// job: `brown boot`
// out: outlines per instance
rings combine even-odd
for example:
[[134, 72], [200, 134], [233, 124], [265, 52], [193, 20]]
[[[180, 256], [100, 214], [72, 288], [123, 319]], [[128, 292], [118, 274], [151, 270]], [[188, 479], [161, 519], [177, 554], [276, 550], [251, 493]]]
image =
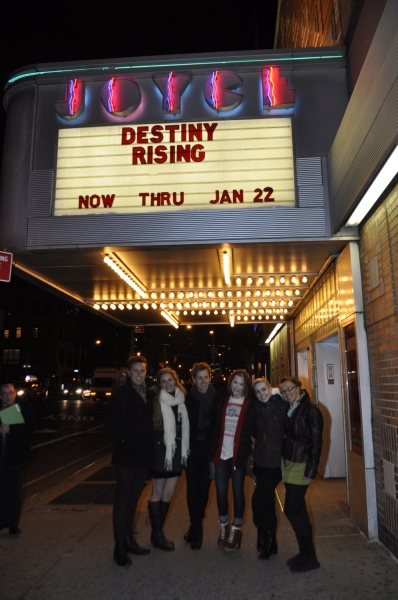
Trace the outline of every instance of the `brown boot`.
[[228, 522], [228, 521], [223, 522], [219, 521], [220, 527], [220, 532], [218, 540], [218, 546], [224, 548], [227, 542], [229, 529]]
[[225, 551], [230, 552], [234, 551], [241, 546], [242, 534], [242, 529], [241, 525], [232, 525], [229, 535], [228, 539], [225, 545]]

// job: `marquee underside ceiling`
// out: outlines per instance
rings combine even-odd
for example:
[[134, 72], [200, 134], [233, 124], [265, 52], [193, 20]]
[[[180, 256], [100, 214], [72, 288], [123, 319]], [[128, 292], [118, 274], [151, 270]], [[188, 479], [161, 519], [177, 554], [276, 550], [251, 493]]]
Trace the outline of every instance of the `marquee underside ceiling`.
[[[166, 312], [178, 325], [205, 325], [230, 324], [232, 315], [235, 324], [259, 323], [268, 324], [271, 330], [277, 323], [287, 321], [307, 292], [330, 257], [339, 254], [348, 242], [340, 237], [323, 241], [312, 241], [192, 246], [98, 248], [94, 249], [58, 249], [29, 252], [14, 252], [14, 265], [22, 276], [33, 278], [36, 283], [50, 287], [70, 300], [94, 309], [122, 325], [132, 326], [170, 325], [161, 312]], [[144, 298], [103, 261], [108, 255], [124, 274], [143, 288]], [[222, 256], [226, 249], [230, 258], [231, 283], [225, 283]]]

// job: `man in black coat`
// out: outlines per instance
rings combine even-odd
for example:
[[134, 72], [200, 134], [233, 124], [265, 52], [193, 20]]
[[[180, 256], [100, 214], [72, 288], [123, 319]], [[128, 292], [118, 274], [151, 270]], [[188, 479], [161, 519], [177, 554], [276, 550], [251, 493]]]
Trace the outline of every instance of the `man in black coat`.
[[[22, 469], [30, 459], [30, 437], [37, 426], [33, 409], [28, 401], [17, 399], [24, 422], [13, 424], [0, 424], [1, 443], [0, 464], [0, 529], [8, 526], [10, 535], [20, 535], [19, 523], [22, 503]], [[0, 389], [1, 403], [1, 409], [9, 408], [16, 403], [17, 396], [13, 385], [9, 383], [2, 385]]]
[[215, 417], [217, 413], [217, 407], [222, 397], [220, 393], [216, 391], [211, 383], [211, 368], [206, 362], [194, 363], [191, 372], [191, 376], [194, 385], [185, 400], [190, 426], [190, 454], [188, 458], [186, 471], [187, 493], [187, 501], [190, 519], [190, 526], [183, 538], [190, 543], [192, 549], [201, 549], [203, 533], [202, 524], [208, 500], [211, 481], [210, 476], [210, 443], [214, 434]]
[[114, 557], [118, 565], [123, 566], [131, 564], [129, 553], [140, 555], [148, 554], [150, 550], [140, 546], [133, 537], [133, 530], [135, 513], [138, 501], [144, 488], [151, 456], [152, 440], [152, 424], [154, 392], [146, 387], [147, 360], [142, 356], [131, 356], [128, 360], [128, 375], [125, 384], [117, 388], [108, 402], [106, 420], [106, 433], [115, 440], [112, 462], [115, 469], [116, 479], [116, 491], [113, 510], [113, 524], [115, 544]]

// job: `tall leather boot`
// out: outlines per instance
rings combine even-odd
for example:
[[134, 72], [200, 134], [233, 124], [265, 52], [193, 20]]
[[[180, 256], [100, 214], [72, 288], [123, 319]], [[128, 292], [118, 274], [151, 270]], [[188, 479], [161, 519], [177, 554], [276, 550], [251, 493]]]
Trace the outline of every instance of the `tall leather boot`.
[[264, 528], [260, 527], [258, 527], [257, 530], [257, 550], [260, 551], [261, 551], [265, 543], [266, 539], [266, 531]]
[[161, 508], [162, 501], [155, 502], [149, 502], [148, 504], [149, 516], [151, 524], [152, 529], [151, 536], [151, 540], [153, 547], [166, 551], [170, 551], [174, 550], [174, 545], [165, 538], [162, 529], [162, 525], [165, 518], [162, 521]]
[[127, 550], [127, 543], [124, 539], [123, 541], [116, 541], [114, 551], [114, 559], [119, 566], [127, 566], [132, 564], [129, 556]]
[[[170, 502], [168, 502], [160, 501], [160, 505], [161, 523], [161, 527], [163, 528], [169, 509], [170, 505]], [[164, 537], [167, 543], [171, 545], [174, 550], [174, 542], [169, 540], [168, 540], [165, 535]]]

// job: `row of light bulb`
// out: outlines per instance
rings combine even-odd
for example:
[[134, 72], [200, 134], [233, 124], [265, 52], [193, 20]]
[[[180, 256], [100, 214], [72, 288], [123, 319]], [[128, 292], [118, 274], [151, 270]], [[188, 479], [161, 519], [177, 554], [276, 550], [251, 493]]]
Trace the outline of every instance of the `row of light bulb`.
[[[262, 315], [266, 313], [272, 314], [273, 313], [279, 314], [280, 313], [288, 313], [288, 308], [270, 308], [266, 309], [262, 308], [253, 308], [249, 311], [249, 308], [242, 309], [238, 308], [237, 310], [231, 309], [228, 312], [230, 314], [248, 314], [250, 313]], [[110, 309], [115, 311], [118, 307], [120, 311], [125, 309], [132, 310], [133, 308], [133, 304], [129, 303], [125, 305], [121, 304], [116, 305], [115, 303], [99, 305], [97, 302], [93, 307], [97, 310], [101, 309], [106, 310]], [[212, 313], [209, 309], [205, 311], [199, 310], [191, 310], [189, 314], [195, 315], [196, 313], [200, 315], [204, 314], [208, 315]], [[147, 310], [149, 309], [149, 305], [144, 302], [143, 308]], [[142, 307], [137, 303], [134, 307], [137, 311]], [[224, 308], [220, 311], [223, 315], [228, 313]], [[159, 308], [155, 303], [150, 306], [154, 309]], [[219, 311], [215, 308], [212, 314], [217, 315]], [[184, 310], [182, 314], [186, 315], [188, 314], [188, 310]], [[178, 309], [175, 313], [177, 316], [181, 313]], [[247, 303], [246, 306], [250, 306]], [[164, 308], [161, 305], [160, 308]]]
[[[212, 291], [204, 292], [200, 291], [197, 293], [197, 297], [202, 299], [206, 296], [209, 298], [232, 298], [234, 294], [229, 289], [225, 294], [222, 290], [217, 292]], [[235, 296], [240, 299], [243, 296], [249, 297], [256, 296], [254, 297], [268, 296], [272, 295], [272, 291], [268, 289], [264, 291], [258, 290], [254, 291], [248, 290], [245, 291], [237, 290]], [[194, 298], [195, 294], [191, 291], [186, 293], [182, 291], [176, 293], [171, 291], [168, 296], [170, 300], [177, 299]], [[273, 291], [276, 296], [282, 296], [283, 294], [287, 296], [292, 296], [294, 295], [299, 296], [301, 293], [299, 289], [292, 290], [288, 289], [281, 290], [277, 289]], [[155, 292], [151, 292], [151, 297], [154, 301], [158, 298], [158, 294]], [[159, 299], [166, 299], [166, 294], [163, 292], [159, 294]]]
[[[290, 279], [291, 285], [296, 285], [300, 283], [300, 279], [303, 284], [307, 283], [308, 279], [305, 275], [300, 278], [293, 276]], [[278, 279], [280, 285], [288, 285], [288, 279], [284, 276], [279, 276]], [[273, 276], [267, 278], [269, 284], [274, 284], [277, 278]], [[253, 278], [249, 276], [246, 280], [246, 285], [253, 285]], [[261, 286], [264, 282], [264, 277], [259, 277], [256, 284]], [[236, 285], [241, 285], [242, 280], [239, 276], [236, 280]]]
[[[199, 303], [195, 301], [194, 303], [186, 302], [183, 304], [179, 302], [175, 304], [171, 302], [167, 305], [162, 303], [158, 306], [163, 310], [168, 309], [172, 310], [177, 309], [177, 310], [188, 309], [206, 309], [210, 308], [213, 309], [220, 308], [222, 309], [226, 307], [231, 308], [235, 306], [239, 309], [243, 306], [247, 308], [251, 307], [258, 308], [260, 304], [256, 299], [253, 303], [247, 300], [243, 304], [240, 300], [235, 303], [230, 300], [227, 304], [223, 301], [218, 303], [214, 301], [210, 303], [205, 302]], [[117, 307], [121, 310], [127, 309], [132, 310], [134, 306], [130, 303], [125, 304], [119, 303], [117, 306], [115, 303], [107, 304], [104, 303], [101, 305], [95, 302], [94, 307], [97, 311], [101, 308], [108, 311], [108, 307], [115, 311]], [[282, 307], [286, 305], [290, 307], [294, 304], [293, 300], [286, 301], [282, 300], [278, 302], [274, 300], [269, 302], [265, 301], [260, 302], [263, 308], [269, 306], [273, 307], [277, 306]], [[150, 305], [147, 303], [142, 303], [143, 308], [147, 310], [150, 306], [154, 309], [159, 308], [155, 302]], [[139, 311], [141, 307], [140, 303], [135, 303], [134, 308]], [[284, 312], [288, 312], [286, 308]]]

